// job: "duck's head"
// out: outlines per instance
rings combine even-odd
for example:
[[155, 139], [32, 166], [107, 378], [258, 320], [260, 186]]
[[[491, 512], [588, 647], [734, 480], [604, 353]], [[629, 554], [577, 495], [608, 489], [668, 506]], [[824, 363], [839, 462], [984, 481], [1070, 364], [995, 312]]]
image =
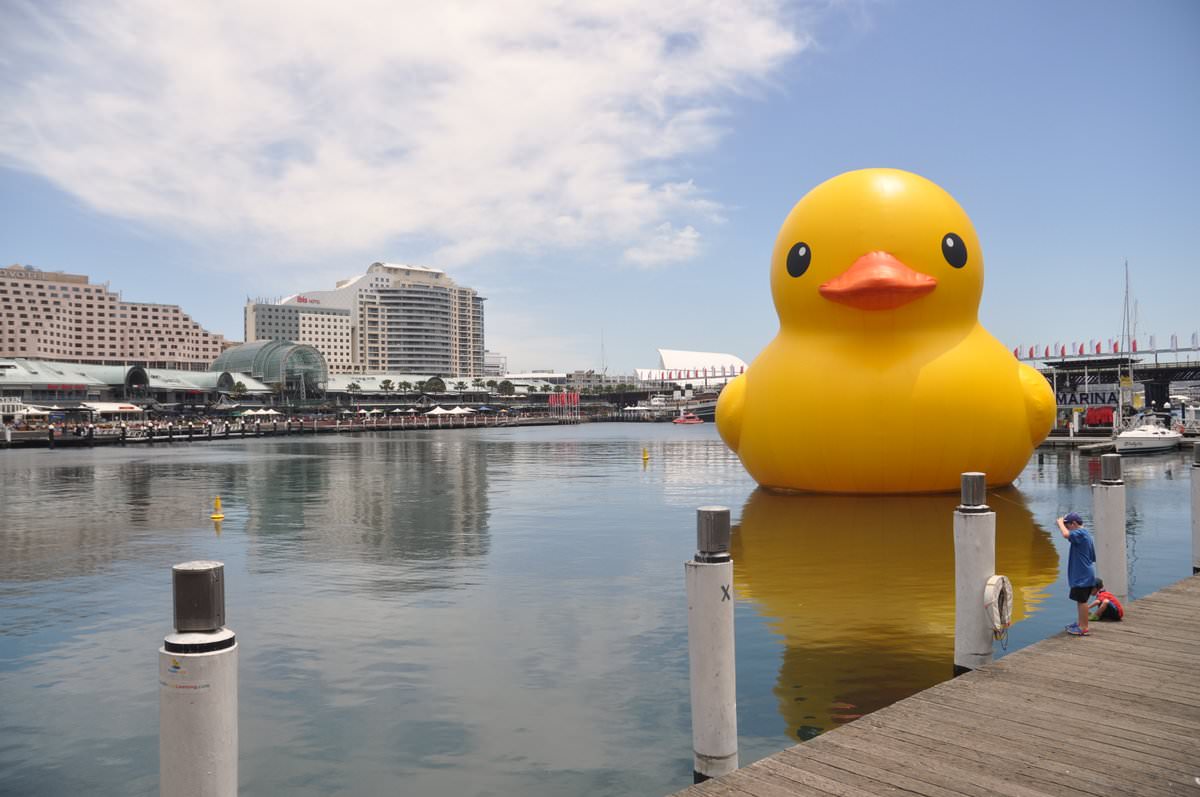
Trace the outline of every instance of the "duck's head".
[[950, 195], [934, 183], [911, 172], [893, 169], [867, 169], [844, 173], [815, 187], [795, 205], [782, 226], [772, 256], [771, 285], [775, 305], [783, 328], [839, 332], [970, 327], [976, 322], [983, 282], [983, 258], [975, 231], [966, 213]]

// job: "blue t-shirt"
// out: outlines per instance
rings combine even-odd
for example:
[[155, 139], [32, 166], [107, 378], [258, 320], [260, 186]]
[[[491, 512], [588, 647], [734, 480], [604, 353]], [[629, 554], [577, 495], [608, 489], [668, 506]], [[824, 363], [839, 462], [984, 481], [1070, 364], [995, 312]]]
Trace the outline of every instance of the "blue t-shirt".
[[1068, 577], [1070, 587], [1091, 587], [1096, 583], [1095, 553], [1092, 535], [1086, 529], [1081, 527], [1070, 531], [1068, 537], [1070, 545], [1068, 561]]

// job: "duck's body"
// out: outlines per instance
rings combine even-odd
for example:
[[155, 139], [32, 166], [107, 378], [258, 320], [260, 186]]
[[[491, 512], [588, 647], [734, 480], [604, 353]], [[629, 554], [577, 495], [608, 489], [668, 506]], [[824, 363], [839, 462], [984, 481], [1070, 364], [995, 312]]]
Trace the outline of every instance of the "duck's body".
[[1055, 398], [1045, 378], [1021, 363], [977, 322], [976, 313], [982, 286], [982, 260], [971, 222], [950, 196], [929, 181], [906, 172], [879, 169], [848, 173], [818, 186], [793, 209], [780, 234], [772, 264], [772, 288], [781, 321], [780, 332], [741, 377], [727, 385], [716, 408], [719, 433], [761, 485], [776, 489], [847, 493], [913, 493], [957, 490], [963, 472], [982, 471], [991, 485], [1011, 483], [1052, 424]]

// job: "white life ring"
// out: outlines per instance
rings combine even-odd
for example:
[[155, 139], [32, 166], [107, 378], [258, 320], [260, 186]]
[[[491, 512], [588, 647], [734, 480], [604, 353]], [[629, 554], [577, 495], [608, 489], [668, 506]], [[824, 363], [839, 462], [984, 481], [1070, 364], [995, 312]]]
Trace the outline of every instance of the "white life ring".
[[1012, 624], [1012, 616], [1013, 594], [1011, 582], [1005, 575], [993, 575], [987, 581], [984, 592], [984, 605], [994, 638], [1000, 639]]

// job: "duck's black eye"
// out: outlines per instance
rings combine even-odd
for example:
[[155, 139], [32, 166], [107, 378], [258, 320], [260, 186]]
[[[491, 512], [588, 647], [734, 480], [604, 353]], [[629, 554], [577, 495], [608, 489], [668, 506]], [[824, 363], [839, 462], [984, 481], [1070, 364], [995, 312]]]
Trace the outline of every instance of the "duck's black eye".
[[800, 277], [806, 272], [810, 265], [812, 255], [810, 247], [804, 242], [797, 243], [789, 250], [787, 258], [787, 269], [790, 276], [795, 277]]
[[951, 232], [946, 234], [942, 240], [942, 252], [945, 259], [953, 268], [962, 268], [966, 264], [968, 257], [968, 252], [961, 238], [956, 234]]

